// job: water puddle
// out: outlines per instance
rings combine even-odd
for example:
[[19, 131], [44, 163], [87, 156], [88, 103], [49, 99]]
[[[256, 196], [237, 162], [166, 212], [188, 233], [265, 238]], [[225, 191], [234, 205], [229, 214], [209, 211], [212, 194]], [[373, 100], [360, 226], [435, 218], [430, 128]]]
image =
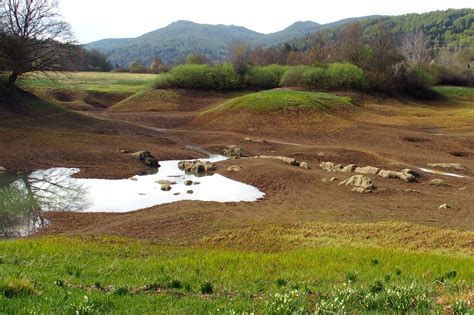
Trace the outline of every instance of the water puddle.
[[458, 178], [469, 178], [469, 176], [461, 175], [453, 173], [446, 172], [442, 171], [429, 169], [423, 168], [418, 168], [422, 171], [428, 173], [440, 175], [444, 176], [448, 176]]
[[[162, 161], [158, 173], [152, 175], [136, 176], [129, 179], [113, 180], [72, 178], [80, 170], [76, 168], [53, 168], [45, 170], [39, 170], [28, 175], [18, 176], [0, 175], [0, 237], [13, 236], [27, 234], [35, 230], [39, 226], [45, 223], [41, 216], [42, 211], [104, 212], [129, 212], [157, 205], [186, 200], [211, 201], [218, 202], [254, 202], [266, 195], [253, 186], [235, 181], [218, 174], [211, 174], [204, 176], [200, 176], [182, 171], [178, 167], [178, 161]], [[167, 180], [171, 182], [171, 191], [162, 191], [159, 180]], [[206, 160], [213, 162], [225, 160], [224, 156], [213, 156]], [[193, 181], [191, 186], [185, 185], [185, 181]]]

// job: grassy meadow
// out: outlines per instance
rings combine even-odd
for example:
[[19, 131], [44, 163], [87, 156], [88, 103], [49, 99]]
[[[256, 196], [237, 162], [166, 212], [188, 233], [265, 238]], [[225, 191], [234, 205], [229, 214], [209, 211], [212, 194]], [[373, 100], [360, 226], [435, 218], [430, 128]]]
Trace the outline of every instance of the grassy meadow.
[[283, 314], [363, 312], [370, 313], [441, 312], [447, 307], [461, 314], [467, 310], [474, 279], [473, 258], [465, 255], [446, 255], [429, 252], [415, 252], [384, 248], [342, 246], [292, 250], [280, 252], [267, 252], [198, 247], [169, 247], [136, 240], [108, 237], [81, 238], [47, 237], [0, 242], [0, 313], [73, 313], [77, 314], [110, 313], [185, 313], [190, 311], [201, 314], [207, 313], [240, 314], [252, 313]]

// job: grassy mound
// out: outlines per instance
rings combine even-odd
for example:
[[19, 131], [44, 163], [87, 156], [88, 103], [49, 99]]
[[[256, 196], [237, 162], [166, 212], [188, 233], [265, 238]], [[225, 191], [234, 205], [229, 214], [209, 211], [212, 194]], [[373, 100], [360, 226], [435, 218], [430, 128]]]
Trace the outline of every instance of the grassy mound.
[[391, 249], [346, 247], [322, 247], [268, 253], [206, 248], [166, 247], [129, 239], [100, 237], [90, 238], [73, 238], [51, 237], [0, 242], [0, 312], [7, 313], [153, 313], [158, 309], [164, 313], [240, 313], [275, 314], [392, 312], [397, 313], [441, 313], [446, 305], [467, 312], [470, 286], [473, 280], [472, 257], [410, 252]]
[[110, 108], [111, 111], [122, 112], [145, 111], [177, 110], [180, 97], [180, 94], [173, 90], [167, 90], [159, 89], [157, 90], [148, 90], [137, 93], [119, 102]]
[[438, 86], [433, 88], [434, 91], [450, 99], [469, 102], [474, 102], [474, 88], [472, 87], [447, 86]]
[[271, 111], [276, 111], [288, 108], [315, 109], [328, 109], [337, 105], [351, 105], [351, 100], [347, 97], [341, 97], [327, 93], [286, 90], [273, 90], [254, 93], [232, 99], [221, 104], [210, 110], [213, 111], [221, 111], [247, 109], [248, 110], [260, 112]]

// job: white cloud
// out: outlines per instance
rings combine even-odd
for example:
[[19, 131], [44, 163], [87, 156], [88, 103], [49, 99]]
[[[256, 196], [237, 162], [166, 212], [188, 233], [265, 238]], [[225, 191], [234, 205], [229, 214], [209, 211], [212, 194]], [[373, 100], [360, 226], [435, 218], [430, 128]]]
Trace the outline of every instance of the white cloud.
[[237, 1], [213, 0], [176, 0], [170, 1], [136, 0], [60, 0], [60, 9], [66, 20], [70, 22], [77, 37], [80, 42], [86, 42], [104, 38], [119, 37], [135, 37], [147, 32], [163, 27], [177, 20], [190, 20], [198, 23], [217, 24], [231, 24], [243, 26], [256, 31], [267, 33], [278, 31], [297, 21], [311, 20], [320, 23], [326, 23], [352, 17], [378, 14], [387, 15], [398, 15], [408, 13], [418, 13], [451, 8], [467, 8], [472, 7], [472, 0], [432, 0], [428, 1], [404, 0], [393, 1], [379, 0], [338, 0], [322, 1], [300, 0], [241, 0]]

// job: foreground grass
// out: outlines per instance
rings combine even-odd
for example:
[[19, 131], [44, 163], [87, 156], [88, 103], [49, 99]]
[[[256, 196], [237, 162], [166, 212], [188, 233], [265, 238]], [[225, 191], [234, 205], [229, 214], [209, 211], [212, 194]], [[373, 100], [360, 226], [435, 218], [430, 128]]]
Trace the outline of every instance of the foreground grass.
[[287, 108], [316, 109], [328, 109], [335, 105], [351, 105], [351, 100], [347, 97], [341, 97], [327, 93], [284, 90], [270, 90], [246, 95], [232, 99], [221, 104], [212, 109], [212, 111], [219, 111], [245, 109], [261, 112], [268, 111], [275, 111]]
[[151, 87], [157, 75], [152, 74], [111, 73], [93, 72], [64, 72], [56, 73], [52, 73], [28, 75], [19, 79], [18, 84], [21, 88], [30, 90], [45, 89], [70, 90], [77, 90], [89, 92], [116, 93], [135, 93]]
[[393, 312], [442, 310], [446, 307], [467, 311], [474, 278], [473, 259], [469, 256], [450, 256], [431, 253], [420, 253], [378, 248], [348, 247], [335, 248], [327, 247], [268, 253], [219, 249], [166, 247], [133, 240], [101, 237], [87, 239], [54, 237], [0, 242], [0, 313], [75, 313], [84, 314], [102, 312], [125, 313], [188, 312], [201, 313], [218, 312], [297, 313], [301, 310], [320, 312], [366, 312], [389, 311]]

